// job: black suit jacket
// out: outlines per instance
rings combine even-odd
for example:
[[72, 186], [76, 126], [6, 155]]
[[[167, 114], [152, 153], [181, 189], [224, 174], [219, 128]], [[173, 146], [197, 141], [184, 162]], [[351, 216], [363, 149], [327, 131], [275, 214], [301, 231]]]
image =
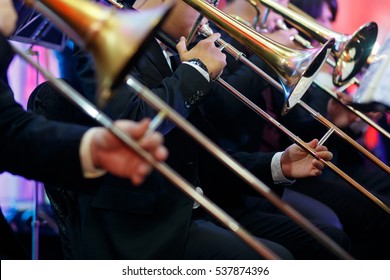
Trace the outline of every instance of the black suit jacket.
[[[60, 226], [64, 235], [69, 257], [80, 259], [176, 259], [182, 257], [187, 229], [191, 218], [193, 202], [184, 195], [159, 173], [153, 172], [141, 186], [135, 188], [128, 180], [123, 180], [107, 175], [90, 188], [72, 188], [54, 185], [46, 186], [60, 220]], [[137, 77], [143, 76], [156, 95], [160, 96], [176, 109], [183, 115], [190, 118], [196, 107], [186, 105], [189, 98], [195, 96], [201, 97], [207, 94], [210, 88], [209, 83], [195, 70], [191, 66], [181, 65], [172, 78], [161, 81], [172, 74], [165, 61], [158, 44], [152, 44], [146, 55], [142, 56], [132, 73]], [[165, 141], [170, 151], [169, 164], [192, 184], [197, 186], [198, 182], [194, 160], [197, 152], [192, 147], [192, 141], [184, 140], [184, 134], [177, 130], [171, 122], [166, 121], [158, 128], [167, 137]], [[134, 120], [139, 120], [145, 117], [153, 117], [156, 113], [136, 94], [130, 91], [128, 87], [123, 87], [118, 89], [119, 104], [116, 111], [111, 111], [111, 116], [117, 118], [125, 116]], [[80, 74], [86, 74], [85, 69], [85, 64]], [[91, 77], [80, 75], [81, 80]], [[117, 109], [124, 107], [124, 111]]]
[[6, 171], [32, 179], [43, 181], [66, 182], [80, 182], [82, 178], [81, 166], [79, 156], [79, 146], [81, 138], [87, 128], [79, 126], [47, 121], [46, 119], [29, 112], [24, 111], [22, 107], [15, 101], [11, 90], [5, 80], [9, 63], [13, 57], [13, 53], [4, 37], [0, 36], [0, 78], [0, 144], [2, 150], [0, 154], [0, 171]]
[[[80, 141], [87, 128], [76, 125], [71, 125], [48, 121], [42, 117], [26, 111], [15, 101], [13, 94], [6, 81], [8, 66], [13, 57], [13, 53], [5, 39], [0, 35], [0, 145], [1, 149], [0, 156], [0, 172], [7, 171], [16, 175], [20, 175], [30, 179], [48, 182], [79, 183], [83, 181], [79, 156], [79, 149]], [[0, 258], [15, 259], [28, 258], [25, 252], [13, 234], [2, 214], [0, 214], [0, 230], [3, 234], [1, 239], [0, 250]]]
[[[60, 186], [46, 186], [60, 220], [59, 224], [69, 251], [68, 257], [83, 259], [182, 259], [189, 224], [191, 220], [193, 202], [159, 173], [153, 172], [141, 186], [135, 187], [128, 181], [108, 176], [100, 180], [92, 188], [68, 188]], [[213, 133], [198, 107], [202, 100], [210, 93], [211, 85], [193, 66], [182, 64], [172, 73], [156, 41], [152, 41], [146, 49], [131, 73], [193, 124], [209, 135]], [[235, 198], [240, 197], [229, 188], [235, 182], [243, 184], [235, 175], [226, 175], [226, 171], [218, 161], [214, 160], [205, 152], [187, 135], [167, 120], [157, 129], [165, 135], [165, 144], [170, 152], [167, 163], [195, 187], [201, 184], [207, 196], [221, 192]], [[118, 89], [117, 100], [118, 104], [109, 106], [118, 110], [109, 112], [113, 118], [125, 117], [135, 120], [155, 116], [156, 112], [145, 103], [137, 94], [122, 86]], [[243, 161], [252, 170], [261, 173], [268, 168], [271, 157], [257, 159], [253, 155], [241, 154]], [[229, 198], [225, 199], [218, 199], [228, 205], [241, 203]], [[86, 73], [85, 65], [79, 74]], [[271, 181], [271, 175], [265, 176]], [[219, 181], [213, 178], [218, 175]]]

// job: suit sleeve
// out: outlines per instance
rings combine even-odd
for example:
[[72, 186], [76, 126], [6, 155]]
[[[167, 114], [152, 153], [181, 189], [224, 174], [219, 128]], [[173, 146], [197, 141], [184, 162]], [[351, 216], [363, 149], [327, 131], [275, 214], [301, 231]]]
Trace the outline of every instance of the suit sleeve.
[[[165, 102], [179, 114], [185, 118], [186, 118], [195, 110], [206, 95], [210, 92], [211, 88], [210, 82], [205, 79], [194, 67], [182, 63], [171, 76], [164, 79], [159, 83], [152, 80], [147, 76], [143, 75], [142, 72], [137, 69], [132, 72], [132, 75], [141, 82], [147, 85], [154, 94]], [[127, 93], [130, 94], [127, 108], [125, 113], [126, 117], [135, 120], [139, 120], [146, 117], [152, 118], [156, 115], [156, 111], [151, 107], [136, 93]], [[166, 120], [159, 126], [158, 130], [165, 135], [174, 127], [174, 124], [168, 120]]]
[[79, 156], [79, 147], [82, 136], [87, 129], [80, 126], [61, 123], [47, 120], [41, 117], [25, 111], [20, 105], [15, 102], [13, 95], [9, 87], [2, 81], [0, 81], [0, 167], [1, 171], [5, 171], [31, 179], [47, 182], [73, 183], [82, 180], [82, 174]]
[[[235, 201], [237, 193], [248, 195], [258, 196], [259, 192], [251, 187], [246, 182], [218, 160], [207, 153], [207, 152], [202, 151], [201, 162], [199, 166], [199, 174], [201, 178], [202, 186], [206, 186], [208, 193], [208, 197], [212, 197], [213, 201], [221, 199], [220, 203], [225, 204], [230, 202], [223, 200], [229, 197]], [[257, 153], [237, 152], [229, 151], [230, 156], [267, 186], [280, 195], [283, 193], [284, 186], [274, 184], [271, 173], [271, 161], [274, 153]], [[223, 199], [219, 197], [221, 193], [222, 190], [224, 193]]]

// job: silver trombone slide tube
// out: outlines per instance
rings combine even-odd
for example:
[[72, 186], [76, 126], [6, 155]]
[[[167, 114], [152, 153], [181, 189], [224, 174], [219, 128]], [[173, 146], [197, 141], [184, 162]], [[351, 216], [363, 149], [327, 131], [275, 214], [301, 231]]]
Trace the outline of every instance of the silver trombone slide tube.
[[[331, 162], [327, 162], [314, 156], [309, 146], [298, 137], [264, 111], [254, 103], [247, 98], [241, 93], [220, 78], [216, 81], [233, 94], [246, 105], [266, 120], [270, 122], [291, 138], [294, 142], [318, 159], [320, 160], [335, 173], [337, 174], [345, 181], [375, 203], [385, 211], [390, 214], [390, 207], [385, 203], [353, 179]], [[370, 153], [364, 148], [342, 131], [335, 126], [319, 113], [313, 110], [301, 100], [296, 103], [301, 105], [304, 109], [308, 111], [318, 120], [325, 125], [329, 127], [329, 133], [326, 134], [328, 138], [335, 130], [338, 135], [346, 140], [355, 146], [356, 144], [358, 150], [372, 155], [373, 156], [367, 156], [375, 163], [389, 173], [389, 167]], [[262, 77], [274, 87], [283, 93], [283, 86], [246, 58], [241, 52], [235, 53], [235, 49], [228, 44], [221, 40], [220, 43], [227, 45], [223, 49], [227, 51], [231, 55], [244, 63]], [[320, 141], [325, 142], [327, 138], [324, 138]]]
[[[282, 201], [275, 193], [257, 178], [237, 163], [229, 156], [197, 130], [187, 121], [148, 89], [132, 77], [130, 75], [125, 82], [148, 103], [153, 107], [158, 110], [166, 112], [167, 117], [199, 143], [218, 159], [232, 170], [251, 186], [257, 190], [272, 203], [299, 225], [314, 236], [318, 241], [332, 252], [336, 256], [342, 259], [352, 259], [352, 257], [336, 243], [312, 224], [298, 212], [290, 206]], [[82, 101], [80, 97], [75, 97], [80, 102], [77, 102], [82, 110], [86, 110], [88, 115], [90, 115], [104, 126], [113, 131], [118, 130], [108, 119], [93, 107]], [[67, 31], [75, 37], [79, 43], [86, 43], [83, 39], [73, 33], [70, 27]], [[236, 233], [238, 229], [236, 223], [229, 225], [226, 226], [231, 229]], [[46, 9], [40, 9], [39, 11], [46, 15], [50, 15]], [[163, 170], [159, 162], [156, 166], [156, 170]], [[193, 194], [197, 202], [203, 201], [195, 194]], [[88, 108], [85, 108], [79, 103], [83, 103]], [[191, 191], [187, 189], [183, 192], [188, 193]], [[40, 5], [34, 5], [36, 9]], [[242, 233], [243, 229], [238, 232]], [[116, 134], [121, 135], [117, 131]]]
[[[390, 139], [390, 133], [380, 126], [366, 115], [365, 114], [349, 105], [342, 103], [335, 93], [328, 87], [319, 81], [314, 79], [313, 83], [315, 84], [328, 94], [337, 101], [348, 110], [356, 115], [365, 122], [369, 125], [373, 127], [383, 135], [389, 139]], [[293, 38], [296, 42], [300, 44], [306, 48], [311, 48], [313, 47], [310, 42], [299, 35], [295, 35]], [[341, 87], [336, 90], [339, 91], [343, 91], [347, 88], [353, 84], [359, 85], [360, 81], [354, 76], [350, 81]], [[284, 30], [288, 29], [284, 22], [278, 21], [277, 23], [278, 27]], [[333, 67], [335, 67], [335, 63], [329, 58], [325, 61]]]
[[[390, 215], [390, 207], [366, 189], [353, 179], [331, 162], [326, 161], [318, 157], [312, 149], [307, 144], [285, 127], [267, 113], [246, 97], [235, 89], [230, 85], [222, 79], [218, 79], [218, 83], [220, 84], [251, 109], [280, 130], [288, 136], [292, 141], [298, 145], [314, 157], [321, 161], [326, 166], [339, 176], [345, 181], [364, 195], [381, 208]], [[276, 88], [282, 91], [282, 86], [275, 81], [277, 85]], [[303, 102], [304, 101], [299, 101], [298, 103]]]
[[[272, 190], [246, 169], [234, 160], [224, 151], [175, 111], [146, 87], [139, 82], [133, 77], [129, 75], [126, 79], [127, 85], [151, 106], [158, 111], [167, 111], [167, 116], [176, 126], [180, 128], [195, 140], [203, 147], [234, 172], [250, 186], [256, 190], [295, 222], [308, 232], [333, 253], [340, 258], [345, 259], [351, 259], [350, 255], [336, 243], [316, 227], [309, 221], [293, 208], [281, 200], [279, 196], [275, 194]], [[309, 153], [316, 157], [315, 153], [312, 151]]]
[[[146, 151], [139, 145], [137, 141], [133, 139], [121, 129], [114, 125], [113, 121], [94, 105], [65, 82], [63, 80], [57, 79], [40, 65], [17, 48], [13, 46], [13, 51], [38, 70], [62, 95], [70, 101], [78, 108], [101, 125], [109, 130], [114, 135], [131, 149], [137, 153], [189, 197], [200, 204], [203, 208], [239, 237], [258, 253], [267, 259], [280, 259], [280, 257], [246, 231], [240, 224], [214, 203], [205, 196], [195, 191], [195, 187], [191, 185], [176, 172], [165, 163], [156, 161], [151, 154]], [[172, 110], [166, 107], [165, 110]], [[350, 257], [348, 255], [344, 258]]]
[[[309, 112], [318, 120], [326, 126], [333, 131], [337, 132], [338, 135], [347, 141], [377, 165], [389, 174], [390, 174], [390, 167], [383, 162], [362, 146], [351, 138], [344, 132], [320, 114], [320, 113], [310, 110]], [[283, 90], [280, 84], [276, 82], [273, 78], [266, 73], [245, 57], [245, 55], [226, 42], [222, 39], [218, 39], [215, 43], [219, 44], [221, 49], [225, 51], [236, 59], [242, 62], [257, 73], [259, 75], [264, 78], [269, 82], [275, 87], [280, 90]], [[213, 32], [210, 27], [206, 23], [199, 28], [199, 33], [208, 38]], [[304, 107], [304, 109], [308, 111], [309, 108], [302, 100], [298, 104]]]
[[[208, 151], [239, 176], [250, 186], [260, 193], [279, 209], [318, 240], [321, 243], [337, 256], [343, 258], [350, 258], [349, 254], [345, 252], [342, 248], [321, 231], [294, 209], [283, 201], [268, 187], [252, 174], [235, 161], [220, 148], [199, 131], [190, 123], [172, 109], [152, 92], [131, 76], [129, 76], [126, 82], [142, 98], [155, 109], [159, 111], [166, 111], [169, 119], [177, 126], [182, 129]], [[173, 52], [175, 52], [176, 42], [167, 34], [161, 30], [157, 30], [156, 37], [166, 45]], [[221, 83], [222, 79], [218, 77], [217, 82]], [[311, 154], [317, 157], [312, 150]]]

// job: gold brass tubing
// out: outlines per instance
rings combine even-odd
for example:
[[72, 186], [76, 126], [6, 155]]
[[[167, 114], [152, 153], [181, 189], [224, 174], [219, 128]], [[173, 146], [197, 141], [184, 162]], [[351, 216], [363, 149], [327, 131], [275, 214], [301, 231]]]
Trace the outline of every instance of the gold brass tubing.
[[[273, 78], [266, 74], [258, 67], [252, 63], [233, 47], [227, 47], [230, 45], [221, 39], [219, 43], [224, 44], [224, 49], [228, 51], [229, 54], [243, 62], [261, 76], [269, 82], [280, 91], [283, 92], [283, 88], [281, 84], [276, 82]], [[337, 127], [333, 125], [332, 127], [340, 136], [344, 136], [343, 139], [348, 138], [352, 141], [353, 145], [358, 147], [358, 150], [367, 155], [375, 163], [389, 173], [389, 167], [387, 166], [359, 144], [352, 139]], [[225, 82], [221, 79], [216, 80], [224, 87], [226, 88], [242, 101], [256, 112], [263, 116], [264, 116], [263, 111], [259, 107], [249, 100], [243, 95]], [[332, 170], [336, 173], [341, 176], [344, 180], [353, 185], [356, 189], [360, 190], [365, 189], [361, 185], [351, 178], [344, 173], [342, 173], [338, 170]], [[373, 197], [376, 199], [371, 199], [375, 202], [383, 209], [390, 214], [390, 208], [374, 196], [370, 193], [369, 197]], [[275, 119], [271, 120], [267, 117], [266, 119], [270, 121], [274, 124], [279, 128], [282, 126]], [[206, 36], [210, 36], [211, 31], [205, 28], [204, 32], [206, 33]], [[366, 189], [363, 193], [369, 193]], [[302, 106], [301, 101], [297, 102]]]
[[[297, 136], [273, 118], [258, 106], [250, 100], [227, 83], [221, 79], [218, 79], [218, 82], [232, 93], [245, 104], [254, 111], [260, 115], [279, 129], [294, 141], [294, 142], [323, 163], [348, 183], [366, 196], [380, 207], [390, 215], [390, 207], [384, 203], [367, 190], [357, 182], [332, 163], [319, 158], [311, 148]], [[279, 86], [281, 90], [281, 85], [279, 85]]]
[[333, 46], [335, 40], [331, 39], [319, 48], [299, 50], [290, 48], [274, 41], [236, 20], [222, 11], [202, 0], [182, 0], [186, 3], [219, 26], [239, 42], [245, 45], [254, 53], [261, 57], [266, 64], [276, 73], [283, 87], [283, 91], [287, 98], [283, 110], [286, 112], [294, 106], [297, 99], [304, 94], [316, 76]]
[[[17, 48], [13, 47], [14, 51], [25, 60], [37, 69], [59, 92], [76, 106], [100, 124], [106, 128], [131, 149], [137, 153], [189, 197], [200, 204], [206, 210], [217, 219], [225, 226], [238, 236], [258, 253], [268, 259], [280, 259], [280, 257], [246, 231], [242, 226], [219, 207], [205, 196], [196, 192], [195, 187], [191, 185], [175, 171], [165, 163], [156, 161], [153, 156], [142, 148], [138, 143], [122, 130], [115, 126], [112, 120], [83, 96], [62, 80], [57, 79], [40, 65]], [[164, 108], [163, 112], [169, 115], [168, 108]]]
[[[150, 90], [139, 82], [132, 76], [127, 76], [126, 83], [143, 99], [151, 106], [158, 111], [167, 109], [167, 116], [176, 126], [180, 128], [195, 140], [208, 151], [224, 164], [228, 167], [253, 188], [261, 194], [279, 209], [318, 240], [322, 244], [337, 256], [343, 259], [348, 259], [352, 258], [349, 254], [330, 238], [316, 227], [298, 212], [286, 203], [281, 200], [279, 196], [275, 194], [272, 190], [246, 169], [244, 168], [213, 142], [164, 102]], [[220, 78], [217, 80], [220, 84], [224, 81]]]
[[378, 25], [374, 22], [370, 22], [363, 25], [351, 35], [347, 34], [338, 33], [328, 29], [321, 25], [311, 17], [306, 14], [295, 6], [291, 4], [287, 7], [273, 0], [256, 0], [260, 4], [272, 9], [275, 12], [279, 14], [294, 27], [308, 36], [317, 40], [323, 43], [332, 38], [336, 41], [332, 49], [332, 53], [336, 61], [333, 74], [333, 84], [341, 86], [358, 73], [365, 64], [371, 52], [377, 37], [378, 31]]
[[[334, 125], [317, 112], [313, 111], [312, 115], [322, 122], [325, 125], [329, 128], [331, 127], [343, 138], [365, 155], [371, 160], [378, 166], [383, 169], [388, 173], [390, 173], [390, 168], [370, 152], [350, 137], [340, 129]], [[268, 81], [273, 81], [272, 85], [278, 89], [282, 91], [282, 87], [271, 77], [254, 64], [244, 56], [242, 52], [240, 52], [222, 39], [220, 39], [215, 42], [225, 47], [223, 49], [238, 60], [242, 62]], [[210, 36], [211, 31], [207, 30], [205, 26], [201, 27], [205, 36]], [[297, 102], [303, 107], [303, 101]], [[305, 109], [310, 112], [309, 110], [308, 106], [305, 106]], [[316, 81], [313, 82], [316, 83]]]
[[[376, 123], [368, 117], [363, 113], [349, 105], [342, 103], [334, 92], [328, 87], [327, 87], [320, 82], [314, 79], [314, 83], [327, 93], [333, 98], [337, 100], [340, 104], [350, 111], [356, 115], [368, 124], [373, 127], [390, 140], [390, 133]], [[345, 84], [338, 88], [337, 88], [336, 92], [341, 92], [343, 91], [353, 84], [360, 85], [360, 81], [355, 77], [353, 77]], [[303, 46], [307, 48], [312, 48], [313, 46], [306, 40], [301, 36], [295, 35], [293, 39], [297, 42]], [[325, 61], [333, 67], [336, 67], [336, 63], [329, 58]], [[280, 28], [285, 30], [289, 28], [283, 23], [278, 21], [278, 25]]]

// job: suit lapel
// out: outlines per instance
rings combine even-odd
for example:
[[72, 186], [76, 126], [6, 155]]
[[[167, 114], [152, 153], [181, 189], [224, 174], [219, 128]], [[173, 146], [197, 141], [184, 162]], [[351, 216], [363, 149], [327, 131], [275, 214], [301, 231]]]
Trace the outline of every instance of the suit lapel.
[[146, 60], [145, 67], [148, 67], [148, 71], [141, 71], [148, 75], [150, 79], [160, 82], [164, 78], [172, 75], [172, 72], [162, 51], [160, 46], [157, 41], [153, 40], [148, 47], [145, 53]]

